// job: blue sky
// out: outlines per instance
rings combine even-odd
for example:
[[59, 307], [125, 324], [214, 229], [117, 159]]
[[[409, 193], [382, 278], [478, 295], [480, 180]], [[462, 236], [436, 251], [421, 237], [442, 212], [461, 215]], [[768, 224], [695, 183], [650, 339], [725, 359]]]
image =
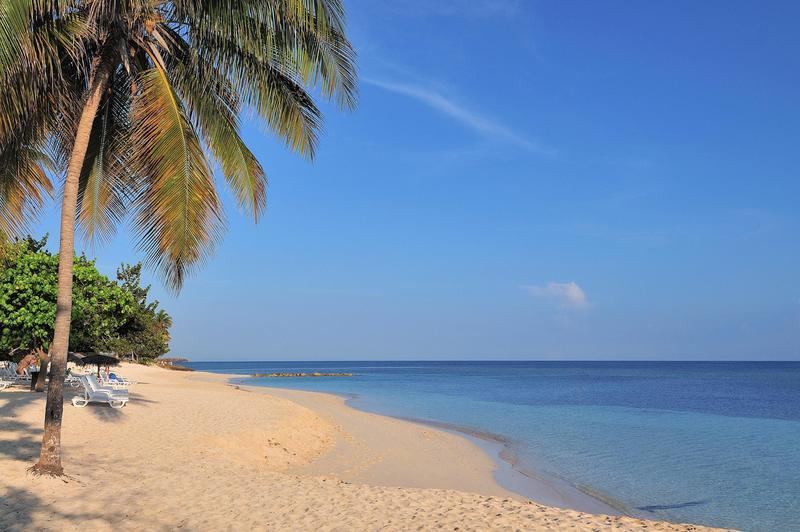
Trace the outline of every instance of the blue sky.
[[[312, 164], [291, 154], [255, 124], [248, 124], [244, 135], [270, 175], [268, 214], [256, 227], [228, 201], [229, 232], [210, 263], [174, 298], [151, 276], [155, 293], [174, 318], [172, 353], [197, 360], [250, 359], [800, 359], [800, 148], [800, 37], [796, 31], [800, 2], [545, 2], [502, 0], [399, 0], [392, 2], [349, 0], [350, 35], [359, 53], [361, 93], [358, 111], [344, 114], [326, 105], [326, 125], [318, 157]], [[126, 230], [109, 245], [92, 250], [101, 269], [110, 274], [120, 262], [138, 260]], [[52, 210], [36, 228], [57, 235], [56, 215]]]

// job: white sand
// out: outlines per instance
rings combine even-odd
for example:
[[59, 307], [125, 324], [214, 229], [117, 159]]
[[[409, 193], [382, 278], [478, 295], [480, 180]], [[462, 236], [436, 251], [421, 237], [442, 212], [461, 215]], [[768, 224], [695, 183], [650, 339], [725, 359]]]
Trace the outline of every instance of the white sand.
[[438, 528], [457, 530], [709, 530], [703, 527], [589, 514], [539, 505], [510, 494], [492, 479], [493, 462], [478, 447], [462, 437], [412, 423], [348, 409], [338, 398], [322, 394], [256, 391], [231, 387], [219, 376], [126, 365], [119, 372], [142, 382], [133, 389], [131, 403], [120, 411], [99, 404], [80, 409], [65, 404], [63, 434], [64, 464], [69, 480], [30, 477], [25, 471], [37, 458], [45, 397], [18, 388], [0, 393], [0, 530], [348, 530], [424, 530]]

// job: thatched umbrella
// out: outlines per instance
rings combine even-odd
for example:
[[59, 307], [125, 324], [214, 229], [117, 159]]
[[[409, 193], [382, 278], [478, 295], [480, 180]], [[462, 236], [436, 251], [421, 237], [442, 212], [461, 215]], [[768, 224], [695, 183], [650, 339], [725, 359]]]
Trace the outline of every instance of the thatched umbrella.
[[80, 365], [84, 366], [88, 364], [97, 366], [97, 373], [99, 378], [100, 372], [100, 366], [116, 366], [120, 364], [120, 361], [117, 357], [110, 354], [96, 352], [84, 353], [86, 354], [72, 353], [69, 354], [69, 360], [70, 360]]
[[84, 359], [84, 355], [80, 353], [73, 352], [69, 352], [68, 355], [68, 362], [73, 362], [77, 364], [82, 365], [84, 364], [83, 359]]

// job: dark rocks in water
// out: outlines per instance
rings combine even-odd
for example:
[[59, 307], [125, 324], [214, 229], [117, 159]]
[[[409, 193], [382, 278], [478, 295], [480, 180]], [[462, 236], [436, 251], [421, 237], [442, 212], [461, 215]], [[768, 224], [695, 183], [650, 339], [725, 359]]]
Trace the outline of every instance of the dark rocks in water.
[[161, 366], [163, 367], [170, 370], [177, 371], [194, 371], [194, 369], [176, 364], [173, 364], [169, 365]]
[[314, 372], [310, 373], [302, 372], [276, 372], [274, 373], [257, 373], [250, 375], [253, 377], [279, 378], [284, 377], [350, 377], [354, 375], [351, 373], [328, 373]]

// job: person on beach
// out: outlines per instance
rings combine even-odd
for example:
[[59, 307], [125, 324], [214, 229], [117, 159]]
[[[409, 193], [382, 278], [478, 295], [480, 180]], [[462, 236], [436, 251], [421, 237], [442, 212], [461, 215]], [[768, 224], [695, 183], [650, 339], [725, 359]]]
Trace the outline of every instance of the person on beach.
[[32, 353], [30, 353], [23, 358], [18, 364], [16, 370], [17, 375], [24, 375], [25, 371], [28, 366], [38, 364], [38, 356]]

